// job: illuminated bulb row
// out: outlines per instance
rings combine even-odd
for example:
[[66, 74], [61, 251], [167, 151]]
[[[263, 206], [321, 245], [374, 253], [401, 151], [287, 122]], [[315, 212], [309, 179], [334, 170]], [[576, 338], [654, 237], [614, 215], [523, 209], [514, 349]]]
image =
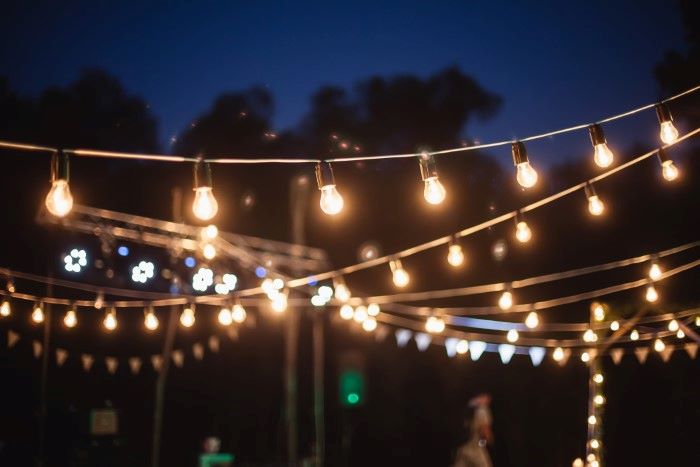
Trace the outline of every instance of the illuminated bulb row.
[[360, 305], [355, 308], [348, 304], [345, 304], [340, 307], [339, 312], [342, 319], [347, 320], [355, 319], [356, 322], [361, 323], [365, 321], [369, 317], [376, 317], [381, 311], [379, 306], [375, 303], [370, 303], [368, 306]]

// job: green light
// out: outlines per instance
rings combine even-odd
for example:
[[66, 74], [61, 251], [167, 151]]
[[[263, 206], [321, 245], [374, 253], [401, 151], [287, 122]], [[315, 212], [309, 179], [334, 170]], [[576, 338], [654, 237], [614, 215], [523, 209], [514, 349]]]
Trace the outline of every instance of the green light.
[[348, 403], [353, 405], [358, 403], [360, 399], [359, 395], [356, 393], [351, 393], [347, 395], [347, 399]]
[[339, 384], [339, 400], [342, 405], [355, 407], [364, 403], [365, 385], [363, 375], [358, 371], [354, 369], [344, 370], [340, 375]]

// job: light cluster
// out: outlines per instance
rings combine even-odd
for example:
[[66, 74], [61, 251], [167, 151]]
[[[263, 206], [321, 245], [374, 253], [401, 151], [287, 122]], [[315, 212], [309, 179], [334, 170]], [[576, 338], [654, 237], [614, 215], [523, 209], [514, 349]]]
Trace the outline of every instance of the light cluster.
[[154, 278], [155, 268], [153, 263], [149, 261], [140, 261], [138, 265], [132, 268], [132, 276], [131, 278], [133, 282], [142, 283], [146, 283], [150, 279]]
[[192, 280], [192, 288], [196, 291], [203, 292], [207, 290], [214, 282], [214, 275], [212, 270], [208, 268], [204, 267], [200, 267], [197, 272], [193, 275]]
[[87, 254], [85, 250], [81, 249], [73, 248], [70, 252], [64, 256], [64, 267], [66, 271], [71, 272], [80, 272], [83, 268], [87, 266]]
[[215, 292], [223, 295], [228, 294], [236, 288], [238, 279], [236, 275], [231, 273], [225, 273], [221, 278], [221, 282], [216, 284], [214, 288]]

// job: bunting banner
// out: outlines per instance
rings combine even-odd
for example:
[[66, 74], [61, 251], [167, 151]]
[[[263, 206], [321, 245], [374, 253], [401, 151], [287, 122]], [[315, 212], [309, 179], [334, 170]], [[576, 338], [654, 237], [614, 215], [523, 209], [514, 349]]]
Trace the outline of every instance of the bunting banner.
[[624, 349], [620, 348], [615, 348], [610, 350], [610, 354], [611, 358], [616, 365], [619, 365], [624, 355]]
[[405, 329], [398, 329], [395, 331], [395, 335], [398, 347], [402, 348], [406, 346], [408, 342], [411, 338], [413, 334], [411, 330]]
[[696, 343], [688, 343], [685, 345], [685, 349], [691, 359], [695, 359], [697, 355], [698, 351], [698, 344]]
[[182, 351], [178, 350], [174, 350], [171, 355], [174, 364], [179, 368], [183, 367], [184, 361], [184, 354]]
[[426, 350], [429, 346], [433, 338], [429, 334], [423, 333], [417, 333], [414, 338], [418, 350], [422, 352]]
[[528, 351], [533, 365], [536, 367], [540, 365], [544, 358], [546, 354], [546, 349], [542, 347], [530, 347]]
[[637, 357], [638, 361], [642, 364], [644, 364], [648, 356], [650, 349], [647, 347], [638, 347], [634, 349], [634, 352]]
[[459, 340], [459, 339], [452, 337], [448, 338], [446, 338], [444, 344], [447, 355], [451, 358], [455, 356], [457, 352], [456, 351], [457, 344]]
[[153, 367], [156, 372], [160, 372], [162, 367], [163, 359], [161, 355], [160, 354], [156, 354], [151, 356], [151, 362]]
[[134, 374], [135, 375], [139, 373], [142, 366], [142, 362], [141, 358], [136, 357], [132, 357], [128, 359], [128, 361], [129, 367], [133, 375]]
[[55, 353], [57, 366], [61, 367], [65, 362], [68, 357], [68, 353], [66, 350], [62, 349], [56, 349]]
[[35, 340], [32, 344], [33, 344], [33, 352], [34, 358], [40, 358], [40, 357], [42, 353], [42, 343], [39, 341]]
[[115, 374], [117, 370], [118, 366], [118, 362], [117, 358], [111, 357], [105, 357], [105, 364], [110, 374]]
[[10, 330], [8, 330], [7, 341], [8, 348], [12, 348], [19, 341], [20, 337], [20, 335]]
[[200, 343], [195, 343], [192, 348], [192, 352], [195, 359], [200, 361], [203, 359], [204, 355], [204, 346]]
[[85, 372], [89, 372], [94, 362], [94, 358], [92, 355], [86, 354], [82, 354], [81, 357], [82, 366]]
[[661, 352], [660, 351], [660, 355], [664, 363], [667, 363], [670, 359], [674, 351], [674, 347], [668, 346]]

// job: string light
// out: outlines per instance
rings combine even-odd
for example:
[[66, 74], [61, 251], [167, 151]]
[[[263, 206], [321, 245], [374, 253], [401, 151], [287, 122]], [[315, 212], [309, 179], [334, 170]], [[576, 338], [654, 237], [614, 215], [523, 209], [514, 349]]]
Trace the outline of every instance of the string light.
[[537, 183], [538, 175], [534, 168], [530, 165], [526, 149], [523, 143], [519, 141], [513, 142], [511, 146], [513, 159], [517, 172], [516, 179], [521, 186], [525, 188], [531, 188]]
[[675, 332], [679, 330], [679, 325], [677, 321], [678, 320], [672, 319], [668, 324], [668, 330], [672, 332]]
[[584, 332], [583, 336], [583, 340], [586, 342], [590, 343], [595, 342], [599, 339], [598, 338], [597, 334], [591, 329], [589, 329]]
[[68, 328], [74, 328], [77, 324], [77, 317], [76, 313], [74, 309], [69, 309], [64, 316], [63, 321], [64, 325]]
[[367, 307], [367, 312], [368, 316], [375, 317], [379, 314], [381, 310], [378, 304], [374, 303], [370, 303]]
[[593, 439], [590, 441], [590, 445], [592, 449], [599, 449], [600, 445], [599, 441], [597, 439]]
[[468, 341], [464, 339], [460, 339], [457, 343], [455, 347], [455, 352], [456, 350], [457, 354], [463, 355], [467, 353], [469, 349], [469, 343]]
[[345, 320], [350, 320], [352, 319], [354, 315], [354, 311], [353, 307], [348, 304], [345, 304], [340, 307], [339, 312], [341, 318]]
[[594, 148], [594, 161], [600, 168], [607, 168], [612, 164], [614, 157], [612, 152], [607, 145], [603, 130], [601, 126], [597, 124], [589, 125], [589, 132], [592, 144]]
[[216, 249], [213, 244], [209, 243], [205, 243], [202, 248], [202, 253], [204, 257], [208, 260], [212, 260], [216, 255]]
[[434, 158], [434, 157], [426, 152], [422, 152], [419, 157], [419, 161], [421, 176], [424, 183], [424, 197], [427, 202], [434, 205], [442, 204], [446, 196], [446, 191], [439, 179]]
[[679, 133], [673, 124], [673, 119], [670, 111], [668, 107], [665, 103], [658, 103], [655, 107], [660, 127], [660, 140], [667, 145], [673, 144], [678, 139]]
[[232, 324], [233, 320], [231, 310], [227, 307], [222, 307], [219, 312], [217, 317], [220, 324], [226, 326]]
[[615, 320], [610, 323], [610, 329], [613, 331], [618, 331], [620, 327], [620, 326], [619, 322]]
[[205, 240], [214, 240], [218, 235], [218, 229], [216, 225], [212, 224], [211, 224], [201, 229], [200, 235], [202, 239]]
[[646, 301], [652, 303], [657, 301], [659, 297], [658, 293], [656, 289], [653, 284], [651, 284], [647, 287], [646, 291], [645, 296]]
[[640, 338], [639, 333], [636, 329], [633, 329], [630, 334], [630, 338], [632, 341], [636, 341]]
[[593, 401], [596, 406], [600, 406], [604, 405], [605, 401], [605, 400], [604, 396], [600, 394], [596, 394], [593, 399]]
[[654, 343], [654, 347], [655, 351], [660, 352], [664, 351], [666, 347], [664, 343], [661, 339], [657, 338]]
[[582, 362], [587, 363], [590, 361], [590, 355], [588, 351], [584, 351], [581, 355], [580, 359], [581, 359]]
[[656, 281], [660, 279], [662, 275], [662, 270], [658, 264], [657, 262], [653, 262], [650, 267], [649, 270], [648, 274], [649, 278], [653, 281]]
[[507, 337], [508, 342], [513, 343], [517, 342], [519, 338], [519, 334], [517, 330], [515, 329], [510, 329], [507, 333], [506, 337]]
[[158, 329], [159, 325], [159, 321], [157, 317], [154, 312], [152, 307], [150, 307], [145, 311], [144, 320], [144, 325], [147, 330], [152, 331]]
[[103, 325], [107, 331], [114, 331], [117, 327], [116, 311], [115, 308], [110, 308], [106, 313], [103, 321]]
[[588, 418], [588, 424], [590, 425], [594, 425], [597, 423], [597, 419], [595, 415], [590, 415]]
[[515, 236], [517, 240], [521, 243], [526, 243], [530, 241], [532, 237], [532, 231], [520, 212], [518, 212], [515, 217], [516, 227]]
[[531, 311], [527, 316], [525, 320], [525, 324], [529, 329], [533, 329], [537, 327], [539, 324], [539, 317], [537, 312], [535, 311]]
[[369, 317], [362, 322], [362, 327], [364, 331], [370, 332], [374, 331], [377, 327], [377, 322], [375, 318]]
[[685, 334], [683, 330], [682, 329], [678, 329], [677, 334], [676, 332], [676, 336], [678, 339], [682, 339], [685, 338]]
[[499, 298], [498, 303], [499, 308], [505, 311], [509, 310], [513, 305], [514, 302], [512, 292], [509, 290], [505, 290]]
[[9, 294], [15, 293], [16, 289], [13, 280], [10, 278], [7, 279], [6, 288], [7, 292], [11, 293]]
[[344, 205], [343, 199], [336, 187], [333, 171], [330, 163], [326, 162], [317, 163], [315, 171], [318, 187], [321, 192], [320, 202], [320, 206], [324, 213], [331, 215], [336, 215], [341, 211]]
[[34, 323], [39, 324], [43, 322], [45, 318], [42, 304], [41, 303], [37, 303], [34, 307], [31, 315], [31, 319]]
[[445, 323], [443, 319], [439, 317], [434, 316], [430, 316], [426, 321], [425, 328], [427, 332], [437, 334], [442, 333], [445, 329]]
[[361, 305], [356, 307], [353, 314], [353, 318], [355, 322], [360, 323], [364, 322], [368, 317], [367, 309], [365, 306]]
[[194, 305], [190, 305], [185, 307], [182, 312], [180, 316], [180, 324], [186, 328], [189, 328], [193, 326], [196, 320], [195, 316], [195, 312]]
[[463, 250], [457, 239], [453, 237], [450, 242], [448, 247], [448, 251], [447, 260], [450, 265], [454, 267], [458, 267], [463, 265], [465, 258]]
[[562, 347], [558, 347], [553, 351], [552, 358], [557, 362], [559, 362], [563, 360], [564, 356], [564, 351]]
[[602, 374], [600, 373], [595, 373], [592, 378], [595, 383], [598, 384], [602, 384], [604, 380], [604, 378]]
[[51, 163], [51, 187], [45, 199], [45, 205], [48, 211], [53, 215], [59, 217], [63, 217], [71, 211], [73, 206], [73, 198], [70, 191], [69, 180], [69, 162], [68, 155], [61, 151], [53, 152]]
[[288, 302], [288, 292], [285, 290], [279, 292], [271, 298], [271, 309], [277, 313], [281, 313], [287, 310]]
[[218, 203], [213, 193], [213, 187], [210, 163], [200, 159], [194, 164], [194, 185], [195, 197], [192, 208], [194, 214], [198, 219], [206, 221], [211, 219], [218, 213]]
[[603, 305], [601, 303], [597, 302], [593, 302], [591, 305], [591, 311], [593, 315], [595, 320], [599, 322], [604, 320], [605, 316], [605, 309]]
[[665, 180], [669, 181], [673, 181], [677, 179], [680, 173], [678, 169], [674, 164], [673, 160], [669, 158], [667, 152], [662, 148], [657, 151], [658, 158], [662, 168], [662, 175]]
[[605, 209], [605, 206], [602, 200], [598, 197], [592, 184], [587, 183], [584, 188], [585, 194], [588, 200], [588, 209], [591, 215], [598, 216], [602, 215]]
[[408, 285], [410, 278], [408, 272], [404, 269], [400, 260], [396, 259], [391, 261], [390, 262], [390, 269], [392, 272], [392, 279], [394, 284], [398, 287], [402, 288]]
[[246, 319], [247, 314], [244, 308], [241, 304], [236, 303], [233, 307], [231, 313], [232, 320], [236, 323], [240, 324], [244, 322]]
[[4, 299], [0, 305], [0, 316], [5, 317], [7, 317], [11, 315], [11, 307], [9, 299]]
[[334, 295], [336, 299], [343, 303], [347, 302], [351, 298], [351, 293], [344, 280], [341, 275], [333, 279], [334, 287]]

